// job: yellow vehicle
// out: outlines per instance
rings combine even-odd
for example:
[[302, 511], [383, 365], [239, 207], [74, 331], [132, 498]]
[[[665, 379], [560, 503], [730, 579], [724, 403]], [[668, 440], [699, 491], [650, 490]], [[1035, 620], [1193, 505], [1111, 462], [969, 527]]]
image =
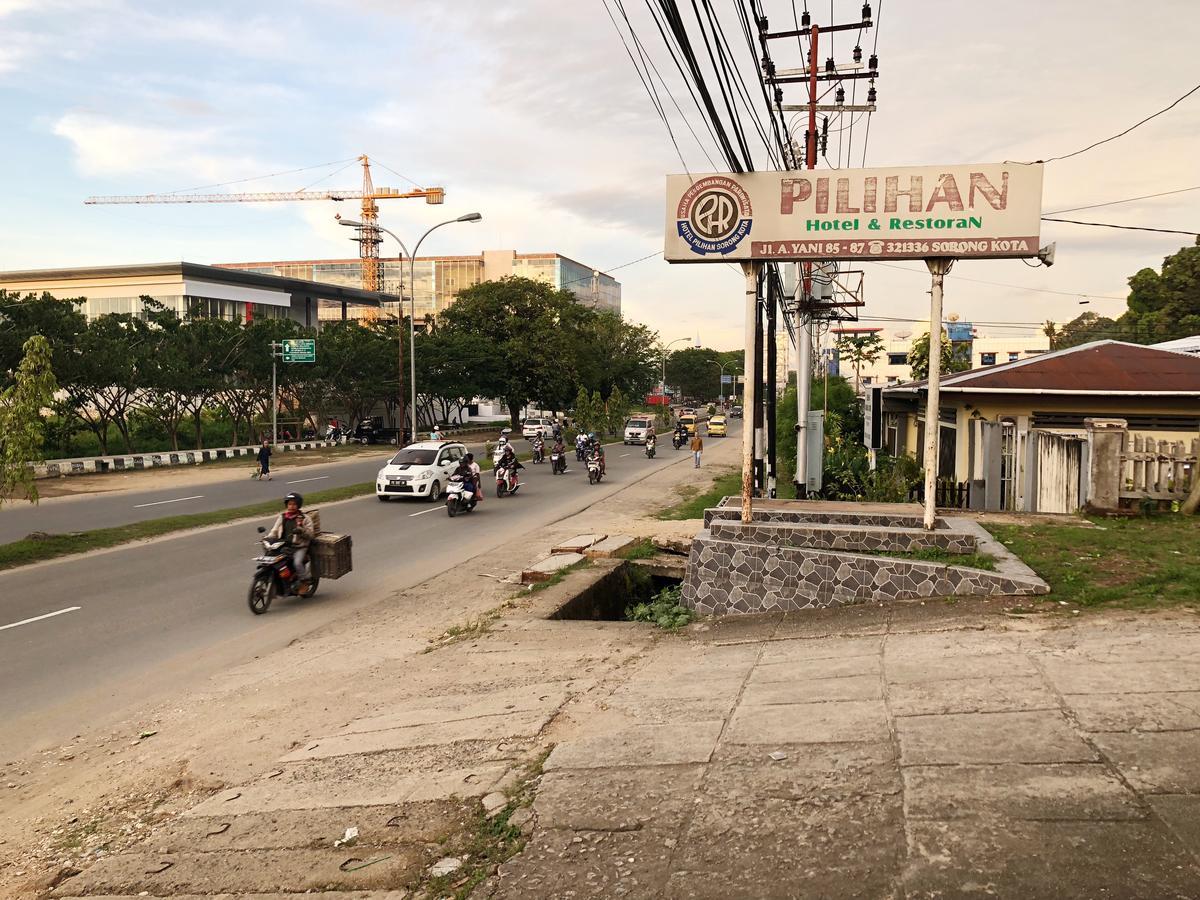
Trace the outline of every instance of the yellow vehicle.
[[721, 415], [711, 417], [708, 423], [708, 436], [713, 437], [719, 436], [722, 437], [727, 437], [727, 426], [725, 416]]
[[693, 415], [683, 415], [678, 418], [678, 423], [684, 426], [689, 436], [694, 436], [697, 432], [697, 418]]

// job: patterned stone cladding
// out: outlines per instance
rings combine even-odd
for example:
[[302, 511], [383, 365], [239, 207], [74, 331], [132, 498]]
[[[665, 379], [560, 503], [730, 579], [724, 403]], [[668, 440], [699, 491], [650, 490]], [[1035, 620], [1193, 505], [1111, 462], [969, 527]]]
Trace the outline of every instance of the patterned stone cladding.
[[717, 538], [706, 528], [693, 541], [682, 593], [682, 603], [702, 615], [722, 615], [788, 611], [872, 602], [954, 596], [1004, 596], [1048, 593], [1048, 586], [1033, 574], [1017, 575], [926, 562], [837, 551], [790, 547]]
[[958, 554], [974, 553], [978, 546], [975, 534], [944, 528], [928, 532], [920, 528], [898, 528], [856, 524], [850, 525], [816, 524], [767, 521], [744, 525], [740, 522], [714, 518], [708, 527], [712, 538], [759, 544], [869, 553], [888, 552], [908, 552], [924, 549], [935, 549]]
[[[891, 528], [923, 528], [922, 516], [901, 513], [825, 511], [814, 509], [795, 511], [769, 509], [756, 509], [753, 513], [754, 522], [775, 523], [848, 525], [855, 525]], [[704, 511], [704, 522], [707, 529], [713, 521], [740, 521], [740, 509], [722, 506]], [[937, 527], [945, 528], [944, 522], [939, 521]]]

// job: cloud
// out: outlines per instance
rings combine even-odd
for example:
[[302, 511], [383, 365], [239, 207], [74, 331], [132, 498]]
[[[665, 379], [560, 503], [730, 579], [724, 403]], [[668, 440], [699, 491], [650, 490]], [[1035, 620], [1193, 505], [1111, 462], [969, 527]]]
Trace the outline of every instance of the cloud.
[[184, 178], [186, 183], [213, 182], [244, 176], [246, 172], [263, 171], [262, 164], [245, 155], [206, 152], [203, 148], [222, 145], [222, 134], [217, 128], [195, 129], [129, 123], [87, 112], [70, 112], [60, 117], [53, 126], [53, 133], [67, 140], [74, 150], [76, 165], [82, 174], [95, 177], [110, 177], [137, 174], [169, 175]]

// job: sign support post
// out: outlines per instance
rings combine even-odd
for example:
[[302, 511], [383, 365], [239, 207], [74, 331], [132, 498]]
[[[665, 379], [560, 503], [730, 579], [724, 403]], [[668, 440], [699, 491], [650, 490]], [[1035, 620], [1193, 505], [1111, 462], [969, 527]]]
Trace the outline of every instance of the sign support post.
[[272, 372], [272, 387], [271, 391], [272, 413], [272, 445], [276, 445], [278, 441], [277, 416], [278, 406], [277, 381], [277, 361], [282, 344], [278, 342], [271, 342]]
[[925, 261], [932, 278], [928, 361], [927, 398], [925, 417], [925, 444], [924, 451], [925, 485], [923, 526], [927, 530], [933, 530], [936, 525], [936, 494], [940, 441], [940, 391], [941, 341], [944, 277], [954, 263], [952, 258], [929, 258]]
[[[752, 504], [754, 488], [755, 426], [754, 412], [758, 402], [758, 386], [754, 378], [745, 379], [743, 390], [743, 405], [744, 415], [742, 433], [743, 440], [741, 521], [745, 524], [752, 523]], [[753, 360], [757, 348], [756, 331], [757, 301], [760, 264], [754, 260], [742, 264], [745, 281], [745, 357], [748, 362]]]

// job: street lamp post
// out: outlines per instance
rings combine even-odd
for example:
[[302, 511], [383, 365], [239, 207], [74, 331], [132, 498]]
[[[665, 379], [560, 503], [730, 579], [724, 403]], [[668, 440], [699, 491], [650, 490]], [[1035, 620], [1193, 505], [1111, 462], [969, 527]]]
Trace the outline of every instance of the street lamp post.
[[[409, 336], [410, 380], [410, 438], [415, 441], [417, 434], [417, 415], [415, 369], [415, 255], [424, 239], [433, 231], [445, 225], [462, 222], [479, 222], [482, 218], [480, 213], [474, 212], [434, 225], [423, 234], [410, 253], [397, 235], [385, 228], [374, 226], [379, 231], [387, 234], [396, 241], [404, 255], [408, 257], [410, 276], [410, 332]], [[401, 272], [400, 299], [398, 306], [398, 337], [400, 344], [398, 359], [400, 370], [400, 397], [402, 403], [403, 355], [402, 309], [404, 300], [403, 287], [403, 255], [400, 259]], [[339, 224], [360, 229], [364, 226], [358, 221], [338, 218]]]
[[719, 367], [720, 373], [718, 396], [719, 401], [723, 400], [723, 386], [724, 368], [729, 365], [736, 364], [737, 360], [731, 360], [724, 363], [719, 363], [714, 360], [709, 360], [709, 363]]
[[[665, 384], [665, 367], [669, 348], [675, 343], [691, 340], [691, 338], [682, 338], [671, 341], [662, 348], [662, 378], [660, 382], [660, 394], [662, 397], [664, 409], [667, 405], [666, 403]], [[699, 346], [698, 340], [694, 346]]]

